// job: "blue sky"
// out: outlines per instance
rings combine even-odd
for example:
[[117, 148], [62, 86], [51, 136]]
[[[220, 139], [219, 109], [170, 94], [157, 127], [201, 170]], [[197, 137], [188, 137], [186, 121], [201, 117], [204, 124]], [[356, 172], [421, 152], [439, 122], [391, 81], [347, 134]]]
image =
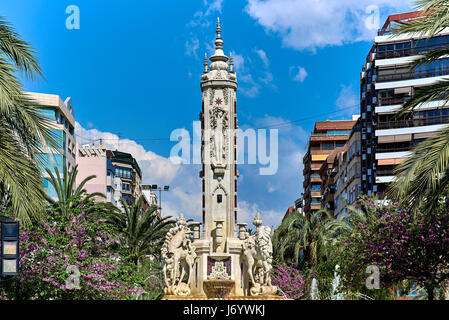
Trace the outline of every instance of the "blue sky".
[[[165, 213], [177, 215], [181, 212], [198, 220], [201, 213], [199, 167], [194, 165], [174, 165], [168, 159], [173, 142], [168, 141], [173, 129], [184, 128], [192, 133], [192, 121], [196, 121], [201, 110], [201, 92], [199, 84], [204, 53], [212, 54], [216, 17], [221, 17], [225, 53], [234, 55], [239, 83], [238, 100], [239, 126], [257, 128], [304, 119], [308, 119], [279, 127], [279, 170], [275, 176], [259, 176], [257, 164], [240, 166], [239, 193], [240, 219], [248, 221], [258, 209], [269, 225], [277, 225], [286, 210], [302, 192], [302, 158], [314, 121], [330, 119], [349, 119], [352, 113], [358, 113], [359, 75], [375, 35], [376, 13], [378, 8], [381, 25], [389, 14], [412, 11], [410, 0], [176, 0], [155, 1], [133, 0], [126, 1], [84, 0], [1, 0], [0, 13], [12, 22], [21, 35], [37, 49], [45, 78], [34, 82], [24, 81], [27, 90], [73, 97], [79, 142], [88, 142], [92, 139], [103, 138], [106, 145], [135, 154], [143, 170], [145, 183], [169, 184], [173, 190], [163, 195]], [[66, 7], [74, 4], [80, 8], [80, 30], [66, 29]]]

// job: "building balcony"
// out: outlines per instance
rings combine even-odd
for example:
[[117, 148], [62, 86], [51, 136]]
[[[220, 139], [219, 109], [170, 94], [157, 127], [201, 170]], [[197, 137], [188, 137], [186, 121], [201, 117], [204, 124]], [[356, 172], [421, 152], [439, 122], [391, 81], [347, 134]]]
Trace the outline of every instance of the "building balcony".
[[320, 190], [316, 191], [312, 190], [311, 192], [311, 196], [314, 197], [321, 197], [321, 192]]
[[[403, 48], [390, 50], [377, 50], [376, 55], [376, 59], [387, 59], [405, 57], [425, 54], [427, 52], [436, 48], [449, 46], [449, 42], [447, 42], [448, 38], [446, 37], [445, 41], [434, 45], [430, 45], [422, 46], [411, 48], [412, 47], [407, 48]], [[379, 36], [387, 35], [388, 34], [393, 34], [390, 32], [385, 32], [380, 31]]]
[[444, 124], [449, 123], [449, 115], [443, 115], [443, 116], [423, 118], [423, 119], [400, 120], [383, 122], [378, 122], [376, 130], [386, 129], [407, 128], [433, 125]]
[[377, 169], [376, 172], [376, 176], [393, 176], [394, 174], [394, 169], [387, 169], [383, 170], [381, 169]]
[[311, 180], [312, 183], [321, 183], [322, 181], [320, 177], [319, 176], [317, 177], [312, 177]]
[[407, 146], [399, 146], [397, 147], [385, 146], [381, 144], [378, 144], [376, 148], [376, 152], [382, 153], [385, 152], [400, 152], [409, 151], [413, 149], [416, 145], [417, 144], [413, 143]]
[[445, 69], [436, 70], [427, 72], [412, 72], [400, 73], [388, 75], [379, 75], [377, 78], [377, 83], [388, 82], [405, 80], [420, 79], [425, 78], [436, 77], [440, 76], [447, 75], [449, 74], [449, 68], [445, 68]]
[[396, 97], [391, 97], [393, 98], [379, 98], [378, 101], [378, 105], [381, 106], [397, 105], [401, 105], [405, 103], [406, 99], [405, 97], [400, 98]]

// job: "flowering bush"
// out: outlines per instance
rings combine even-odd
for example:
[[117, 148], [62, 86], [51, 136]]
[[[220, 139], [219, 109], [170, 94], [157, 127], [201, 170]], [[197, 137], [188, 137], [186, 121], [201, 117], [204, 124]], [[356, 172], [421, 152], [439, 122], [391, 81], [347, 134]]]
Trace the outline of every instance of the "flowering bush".
[[[367, 212], [372, 213], [367, 216], [366, 221], [354, 221], [356, 232], [343, 243], [348, 252], [352, 252], [352, 263], [345, 265], [345, 280], [354, 282], [356, 275], [364, 272], [367, 265], [377, 265], [380, 270], [380, 278], [383, 283], [391, 285], [403, 280], [413, 280], [424, 286], [430, 293], [435, 288], [449, 279], [449, 205], [443, 202], [435, 212], [425, 214], [421, 212], [411, 213], [391, 203], [387, 205], [382, 206], [369, 199], [362, 199], [361, 204]], [[364, 279], [363, 283], [359, 281], [358, 286], [364, 285]], [[433, 298], [432, 293], [428, 299]]]
[[280, 289], [285, 294], [287, 298], [297, 300], [303, 298], [305, 294], [305, 280], [300, 271], [292, 266], [289, 266], [285, 263], [283, 263], [279, 266], [273, 268], [272, 275], [272, 283]]
[[118, 239], [119, 235], [106, 225], [91, 217], [85, 212], [80, 212], [66, 216], [50, 212], [46, 221], [32, 227], [28, 230], [23, 230], [20, 235], [20, 275], [3, 283], [0, 296], [9, 299], [117, 299], [128, 298], [143, 286], [143, 279], [135, 270], [135, 266], [127, 262], [122, 253]]

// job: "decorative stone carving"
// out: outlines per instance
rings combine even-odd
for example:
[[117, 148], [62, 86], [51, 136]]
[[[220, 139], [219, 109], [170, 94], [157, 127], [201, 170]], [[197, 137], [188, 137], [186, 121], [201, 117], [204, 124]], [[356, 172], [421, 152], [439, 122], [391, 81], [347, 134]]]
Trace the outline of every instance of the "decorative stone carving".
[[228, 88], [224, 88], [223, 91], [224, 104], [227, 105], [228, 105], [229, 97], [229, 90]]
[[[165, 295], [187, 296], [191, 294], [190, 285], [192, 278], [193, 268], [197, 255], [190, 239], [190, 234], [191, 232], [182, 214], [181, 214], [175, 227], [171, 228], [167, 234], [161, 251], [164, 262], [163, 270], [165, 286]], [[188, 273], [188, 278], [187, 282], [183, 282], [184, 276]]]
[[228, 280], [231, 278], [228, 274], [226, 266], [225, 267], [224, 262], [220, 261], [216, 261], [214, 266], [212, 268], [212, 272], [208, 277], [209, 280]]
[[223, 78], [223, 77], [220, 71], [218, 70], [216, 73], [215, 79], [220, 80], [224, 79]]
[[258, 211], [253, 222], [257, 229], [255, 235], [251, 236], [246, 232], [246, 239], [243, 244], [243, 258], [251, 284], [250, 293], [252, 296], [263, 295], [274, 295], [277, 291], [277, 287], [271, 285], [271, 270], [272, 272], [273, 251], [271, 239], [271, 229], [267, 226], [261, 226], [262, 222]]
[[224, 109], [218, 105], [210, 110], [210, 125], [212, 130], [211, 133], [210, 143], [211, 147], [211, 159], [214, 164], [222, 164], [226, 163], [228, 150], [229, 150], [228, 133], [229, 122], [228, 117], [228, 112]]
[[215, 91], [211, 89], [207, 90], [209, 91], [209, 104], [212, 105], [213, 105], [214, 99]]

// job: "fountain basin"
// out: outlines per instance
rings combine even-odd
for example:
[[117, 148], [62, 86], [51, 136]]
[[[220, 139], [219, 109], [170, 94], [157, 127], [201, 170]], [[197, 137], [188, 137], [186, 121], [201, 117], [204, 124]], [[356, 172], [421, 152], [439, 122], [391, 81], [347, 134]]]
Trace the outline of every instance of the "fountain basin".
[[204, 280], [203, 283], [203, 289], [209, 299], [223, 299], [227, 298], [234, 287], [235, 285], [235, 281], [233, 280]]

